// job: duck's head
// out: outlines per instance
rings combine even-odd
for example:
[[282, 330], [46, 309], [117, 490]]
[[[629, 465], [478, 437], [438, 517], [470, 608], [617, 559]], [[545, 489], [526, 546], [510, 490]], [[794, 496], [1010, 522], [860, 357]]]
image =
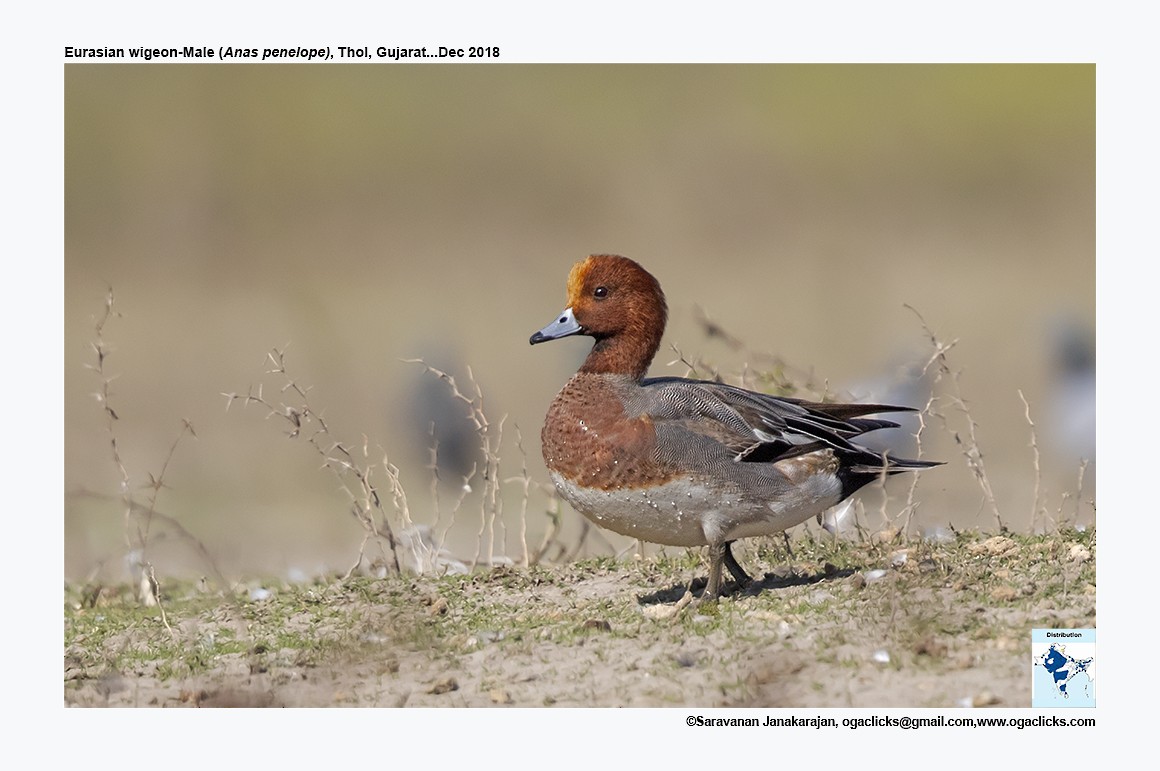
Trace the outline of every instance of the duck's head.
[[667, 319], [667, 303], [658, 281], [635, 261], [616, 255], [593, 255], [575, 264], [569, 275], [567, 287], [568, 295], [565, 310], [550, 324], [531, 336], [530, 343], [535, 344], [577, 334], [592, 336], [597, 341], [580, 371], [631, 375], [638, 379], [644, 375], [659, 345]]

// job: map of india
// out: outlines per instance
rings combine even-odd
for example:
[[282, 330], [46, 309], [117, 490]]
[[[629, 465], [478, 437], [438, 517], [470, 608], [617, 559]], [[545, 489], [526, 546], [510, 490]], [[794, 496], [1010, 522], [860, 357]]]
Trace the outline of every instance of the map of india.
[[1095, 706], [1095, 677], [1094, 630], [1033, 630], [1032, 652], [1033, 656], [1033, 707], [1084, 707]]

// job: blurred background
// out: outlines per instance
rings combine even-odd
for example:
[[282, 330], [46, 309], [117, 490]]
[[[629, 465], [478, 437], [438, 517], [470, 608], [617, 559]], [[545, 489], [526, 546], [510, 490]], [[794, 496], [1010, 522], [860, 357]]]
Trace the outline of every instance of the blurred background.
[[[474, 483], [452, 525], [448, 511], [478, 453], [465, 410], [412, 357], [450, 372], [466, 391], [470, 367], [494, 426], [505, 416], [499, 475], [546, 483], [538, 433], [549, 402], [589, 349], [586, 337], [531, 348], [527, 338], [563, 308], [565, 276], [573, 262], [592, 252], [632, 256], [660, 279], [670, 303], [670, 324], [652, 374], [697, 373], [766, 388], [761, 372], [776, 371], [819, 394], [922, 405], [937, 396], [920, 451], [949, 465], [923, 473], [908, 522], [913, 532], [996, 527], [995, 511], [1016, 532], [1095, 522], [1095, 68], [1074, 65], [592, 65], [68, 65], [65, 69], [65, 578], [118, 574], [127, 552], [119, 470], [113, 461], [92, 346], [110, 286], [118, 313], [103, 328], [117, 445], [136, 498], [148, 501], [150, 476], [165, 472], [155, 508], [200, 541], [226, 573], [306, 573], [350, 566], [364, 534], [336, 480], [302, 438], [286, 439], [284, 422], [221, 396], [258, 386], [275, 403], [284, 380], [269, 374], [268, 350], [285, 347], [287, 367], [338, 438], [397, 464], [413, 522], [444, 532], [449, 552], [469, 559], [478, 548], [482, 485]], [[503, 485], [494, 552], [517, 561], [549, 531], [551, 500], [536, 488], [526, 501], [517, 482]], [[152, 556], [159, 572], [205, 572], [185, 539]], [[935, 349], [917, 314], [943, 344], [957, 383], [923, 368]], [[441, 513], [436, 516], [429, 465], [432, 420], [441, 446]], [[581, 517], [562, 505], [558, 541], [579, 543]], [[614, 553], [628, 541], [589, 534], [578, 553]], [[981, 452], [993, 507], [963, 453], [973, 442]], [[910, 481], [891, 480], [892, 514], [906, 504]], [[195, 427], [164, 464], [186, 418]], [[899, 452], [914, 453], [913, 439], [885, 437]], [[881, 491], [862, 494], [871, 511]]]

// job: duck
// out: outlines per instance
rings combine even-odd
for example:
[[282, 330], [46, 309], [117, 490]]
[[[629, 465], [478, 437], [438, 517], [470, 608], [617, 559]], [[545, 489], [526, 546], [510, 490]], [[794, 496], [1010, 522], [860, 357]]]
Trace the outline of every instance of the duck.
[[561, 498], [597, 526], [649, 543], [681, 547], [708, 547], [709, 575], [701, 600], [714, 600], [723, 593], [723, 569], [727, 569], [742, 590], [754, 581], [731, 552], [738, 539], [779, 534], [830, 509], [871, 482], [896, 474], [941, 465], [936, 461], [900, 458], [859, 445], [858, 436], [899, 424], [870, 414], [915, 412], [913, 407], [876, 404], [816, 402], [756, 392], [719, 382], [675, 377], [645, 377], [665, 331], [668, 314], [666, 298], [657, 279], [633, 259], [613, 254], [595, 254], [576, 263], [568, 274], [566, 309], [529, 338], [531, 346], [580, 334], [595, 340], [587, 358], [550, 403], [541, 433], [542, 454], [548, 473]]

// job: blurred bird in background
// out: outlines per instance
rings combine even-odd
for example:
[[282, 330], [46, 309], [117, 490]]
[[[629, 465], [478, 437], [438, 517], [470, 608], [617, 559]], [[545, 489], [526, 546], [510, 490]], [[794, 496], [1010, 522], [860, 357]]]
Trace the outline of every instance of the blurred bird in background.
[[1049, 320], [1047, 334], [1050, 354], [1049, 415], [1044, 428], [1045, 439], [1053, 450], [1063, 459], [1078, 463], [1084, 460], [1089, 461], [1089, 471], [1093, 471], [1096, 458], [1096, 346], [1094, 330], [1073, 315], [1061, 314]]

